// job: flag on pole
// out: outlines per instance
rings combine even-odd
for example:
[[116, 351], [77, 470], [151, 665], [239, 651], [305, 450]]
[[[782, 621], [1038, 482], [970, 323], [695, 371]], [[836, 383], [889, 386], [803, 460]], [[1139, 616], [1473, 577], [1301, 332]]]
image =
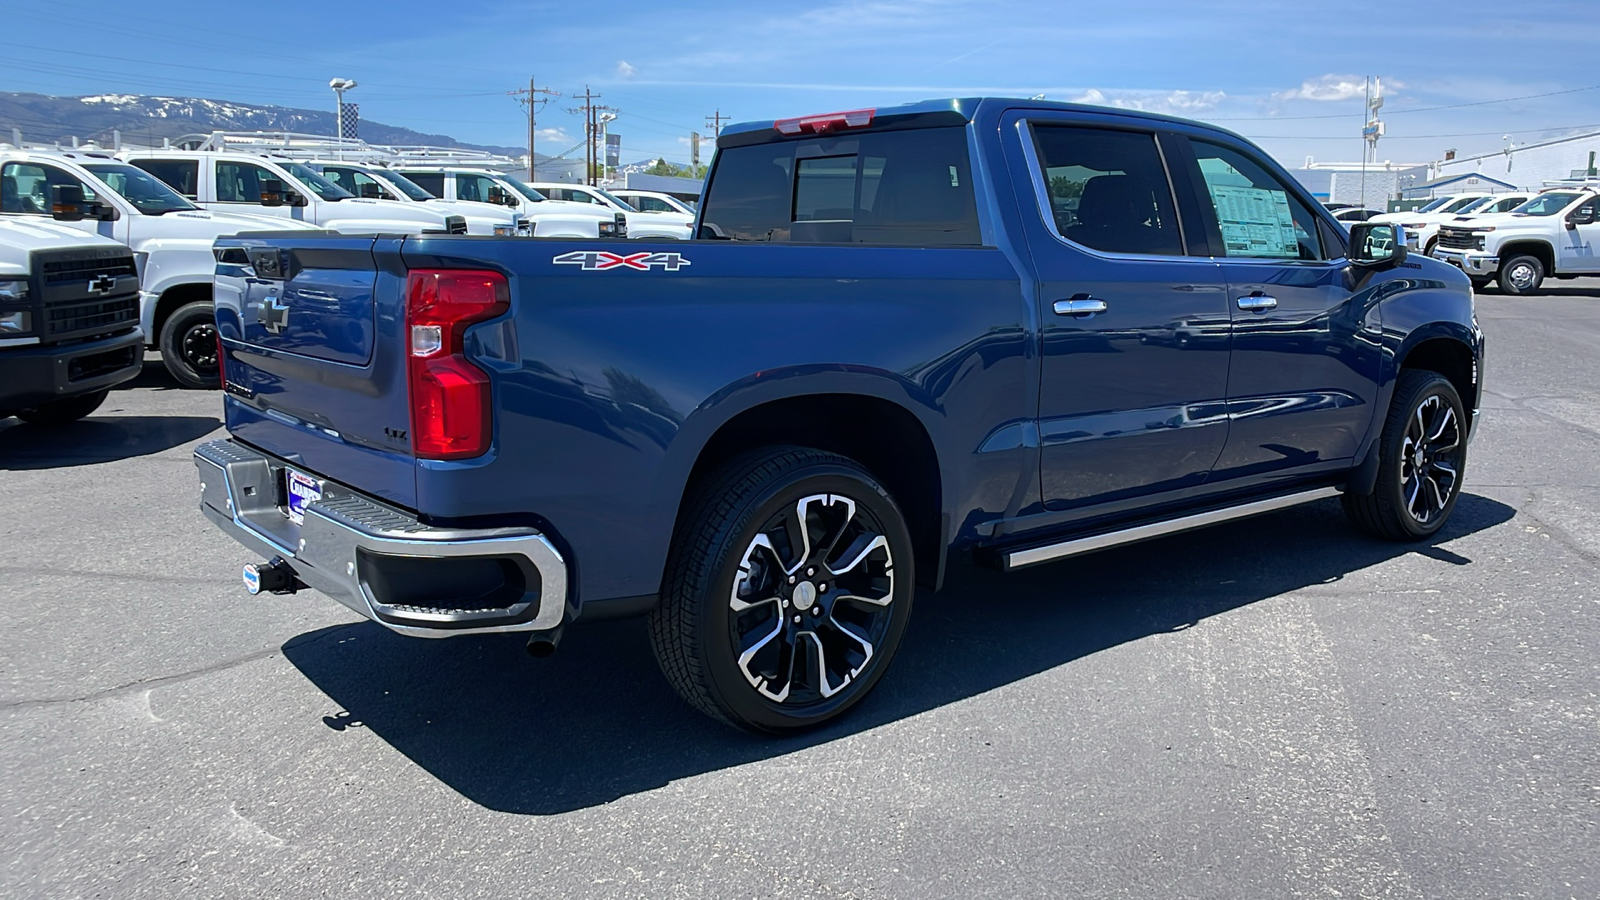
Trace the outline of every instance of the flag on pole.
[[347, 102], [342, 105], [339, 126], [339, 138], [354, 140], [358, 138], [359, 114], [359, 105]]

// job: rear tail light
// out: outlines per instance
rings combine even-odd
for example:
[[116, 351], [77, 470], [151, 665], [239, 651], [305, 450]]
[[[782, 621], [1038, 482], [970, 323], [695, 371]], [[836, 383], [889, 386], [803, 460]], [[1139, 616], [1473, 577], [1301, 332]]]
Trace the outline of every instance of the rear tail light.
[[492, 436], [491, 389], [488, 375], [464, 355], [464, 333], [470, 325], [501, 315], [509, 308], [509, 286], [506, 277], [498, 272], [469, 270], [413, 270], [408, 274], [407, 291], [408, 378], [411, 408], [412, 444], [416, 457], [431, 459], [456, 459], [480, 456], [488, 451]]
[[856, 110], [776, 120], [773, 127], [779, 132], [786, 135], [796, 135], [808, 132], [822, 134], [832, 130], [869, 127], [875, 115], [875, 109], [861, 109]]

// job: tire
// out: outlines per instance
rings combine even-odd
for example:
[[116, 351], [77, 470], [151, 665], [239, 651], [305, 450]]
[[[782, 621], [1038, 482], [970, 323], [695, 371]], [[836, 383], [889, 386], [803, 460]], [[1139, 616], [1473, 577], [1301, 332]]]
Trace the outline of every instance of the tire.
[[1538, 292], [1546, 273], [1543, 264], [1537, 257], [1523, 254], [1515, 256], [1501, 264], [1497, 277], [1501, 291], [1507, 294], [1518, 296], [1524, 296]]
[[838, 717], [862, 699], [882, 676], [897, 649], [911, 610], [916, 577], [910, 535], [897, 504], [867, 470], [848, 458], [812, 449], [776, 446], [737, 457], [703, 480], [686, 503], [665, 572], [661, 601], [648, 620], [652, 646], [666, 679], [691, 706], [717, 720], [749, 731], [778, 734], [813, 728]]
[[1435, 237], [1429, 239], [1422, 252], [1424, 256], [1431, 257], [1438, 244], [1438, 239]]
[[212, 303], [208, 301], [196, 301], [181, 306], [168, 317], [160, 331], [160, 349], [165, 367], [184, 387], [196, 389], [218, 389], [221, 383], [217, 357], [215, 313]]
[[1344, 511], [1358, 527], [1380, 538], [1403, 542], [1424, 540], [1444, 526], [1458, 498], [1466, 461], [1466, 419], [1462, 403], [1453, 385], [1437, 372], [1403, 369], [1379, 442], [1379, 475], [1372, 495], [1343, 494]]
[[92, 393], [56, 400], [33, 409], [16, 413], [17, 417], [26, 422], [43, 426], [62, 426], [86, 417], [99, 408], [108, 396], [109, 390], [100, 390]]

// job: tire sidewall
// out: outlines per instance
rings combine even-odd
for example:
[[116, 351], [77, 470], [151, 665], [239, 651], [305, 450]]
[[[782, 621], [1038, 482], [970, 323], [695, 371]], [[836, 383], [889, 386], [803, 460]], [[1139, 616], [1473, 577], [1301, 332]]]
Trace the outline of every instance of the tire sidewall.
[[[843, 713], [867, 695], [889, 666], [909, 618], [914, 593], [915, 571], [910, 535], [900, 511], [886, 491], [862, 470], [836, 463], [813, 463], [786, 473], [756, 491], [712, 543], [718, 561], [711, 582], [699, 599], [696, 642], [702, 653], [702, 661], [719, 698], [735, 720], [771, 733], [810, 728]], [[867, 508], [881, 525], [894, 559], [895, 584], [889, 622], [868, 669], [832, 698], [791, 711], [760, 695], [743, 676], [729, 639], [730, 609], [728, 602], [744, 551], [763, 523], [776, 513], [795, 504], [802, 497], [822, 493], [840, 494]]]
[[[1387, 504], [1392, 506], [1396, 523], [1413, 538], [1422, 539], [1437, 533], [1448, 520], [1460, 495], [1467, 464], [1467, 440], [1469, 423], [1461, 400], [1453, 385], [1442, 376], [1435, 374], [1410, 388], [1404, 396], [1397, 398], [1405, 403], [1405, 414], [1397, 422], [1398, 426], [1384, 436], [1383, 470], [1380, 475], [1378, 489], [1387, 493]], [[1420, 404], [1435, 393], [1442, 396], [1457, 418], [1461, 444], [1457, 467], [1456, 484], [1440, 513], [1428, 524], [1418, 523], [1408, 509], [1404, 492], [1402, 449], [1406, 431]]]
[[[1523, 254], [1519, 254], [1504, 263], [1501, 270], [1502, 276], [1498, 279], [1501, 290], [1505, 293], [1518, 296], [1524, 296], [1534, 293], [1539, 289], [1546, 274], [1542, 263], [1535, 257]], [[1518, 264], [1525, 264], [1531, 266], [1535, 276], [1526, 288], [1518, 288], [1508, 275]]]
[[181, 307], [168, 318], [161, 329], [161, 351], [165, 368], [185, 387], [197, 389], [215, 389], [220, 387], [220, 371], [207, 374], [198, 370], [184, 357], [182, 343], [185, 335], [196, 325], [208, 323], [215, 327], [215, 309], [209, 302], [194, 302]]

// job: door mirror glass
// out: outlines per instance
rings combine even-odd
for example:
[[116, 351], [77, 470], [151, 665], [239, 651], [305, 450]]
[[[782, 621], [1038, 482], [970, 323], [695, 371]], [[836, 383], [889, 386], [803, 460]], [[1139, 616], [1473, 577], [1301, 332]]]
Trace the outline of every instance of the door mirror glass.
[[285, 205], [285, 188], [280, 180], [261, 178], [259, 182], [260, 205], [268, 207], [280, 207]]
[[1406, 245], [1403, 232], [1399, 225], [1392, 223], [1364, 223], [1357, 223], [1351, 228], [1350, 251], [1349, 257], [1352, 264], [1359, 267], [1377, 268], [1397, 265], [1406, 258]]
[[1579, 208], [1568, 215], [1567, 222], [1570, 227], [1593, 224], [1596, 220], [1596, 204], [1590, 203]]
[[489, 203], [500, 205], [513, 205], [513, 202], [508, 192], [504, 188], [497, 186], [490, 186], [487, 191], [487, 199]]
[[380, 186], [374, 183], [364, 183], [359, 186], [358, 193], [361, 198], [368, 199], [384, 199], [384, 194]]

